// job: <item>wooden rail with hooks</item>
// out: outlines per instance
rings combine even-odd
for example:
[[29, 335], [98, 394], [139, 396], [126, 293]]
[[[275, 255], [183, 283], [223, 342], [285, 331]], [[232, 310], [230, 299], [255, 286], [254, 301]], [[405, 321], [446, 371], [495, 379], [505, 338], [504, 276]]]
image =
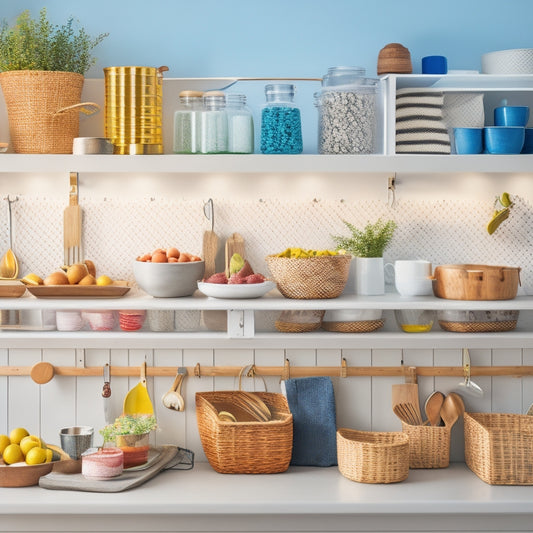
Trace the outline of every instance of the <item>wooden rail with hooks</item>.
[[[287, 358], [283, 366], [261, 366], [251, 365], [248, 375], [267, 376], [277, 376], [282, 378], [322, 376], [339, 377], [408, 377], [411, 372], [413, 379], [417, 377], [464, 376], [464, 370], [462, 366], [420, 366], [416, 367], [398, 366], [348, 366], [344, 358], [340, 366], [291, 366]], [[55, 366], [48, 362], [39, 362], [31, 366], [0, 366], [0, 376], [29, 376], [37, 383], [43, 384], [49, 381], [55, 376], [103, 376], [104, 366], [84, 367]], [[533, 366], [474, 366], [470, 368], [470, 376], [511, 376], [516, 377], [533, 376]], [[188, 377], [238, 377], [243, 367], [239, 366], [204, 366], [199, 364], [193, 367], [186, 367]], [[175, 377], [178, 365], [174, 366], [146, 367], [146, 377]], [[139, 376], [141, 368], [137, 366], [113, 366], [109, 367], [111, 375], [119, 377]]]

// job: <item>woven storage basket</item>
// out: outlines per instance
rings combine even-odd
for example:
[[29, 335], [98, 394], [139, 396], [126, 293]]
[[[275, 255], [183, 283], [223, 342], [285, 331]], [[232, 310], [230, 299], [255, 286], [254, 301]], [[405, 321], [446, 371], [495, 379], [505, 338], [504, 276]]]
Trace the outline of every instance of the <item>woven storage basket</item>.
[[363, 333], [375, 331], [384, 326], [384, 320], [367, 320], [369, 321], [331, 322], [322, 322], [322, 328], [327, 331], [349, 333]]
[[533, 416], [510, 414], [488, 413], [464, 413], [465, 461], [468, 467], [481, 479], [488, 484], [497, 485], [533, 485]]
[[447, 331], [465, 333], [490, 332], [498, 332], [511, 331], [515, 329], [517, 325], [517, 321], [513, 320], [507, 321], [470, 322], [456, 322], [439, 320], [439, 324], [441, 328]]
[[445, 426], [433, 426], [411, 425], [407, 424], [402, 421], [402, 429], [409, 437], [409, 468], [414, 469], [445, 468], [449, 466], [450, 444], [450, 428]]
[[314, 331], [320, 328], [322, 322], [322, 318], [325, 312], [317, 310], [291, 310], [289, 311], [282, 311], [275, 322], [275, 326], [278, 331], [286, 333], [298, 333]]
[[348, 278], [351, 255], [319, 256], [304, 258], [294, 258], [271, 256], [266, 256], [266, 261], [273, 278], [276, 282], [279, 290], [285, 297], [297, 299], [323, 299], [336, 298], [342, 293]]
[[[260, 422], [252, 421], [248, 414], [237, 407], [233, 400], [241, 391], [215, 391], [196, 394], [196, 410], [198, 427], [203, 448], [211, 467], [219, 473], [239, 473], [246, 474], [279, 473], [287, 470], [292, 456], [293, 430], [293, 421], [285, 397], [279, 393], [254, 392], [269, 407], [273, 419], [268, 422]], [[239, 422], [229, 422], [221, 421], [218, 416], [218, 411], [229, 411], [235, 415]]]
[[339, 470], [343, 476], [351, 480], [363, 483], [393, 483], [403, 481], [408, 477], [409, 469], [409, 438], [406, 433], [398, 432], [375, 432], [361, 431], [342, 428], [337, 430], [337, 454]]
[[90, 114], [99, 109], [96, 103], [80, 103], [84, 79], [83, 75], [70, 72], [21, 70], [0, 73], [0, 82], [7, 107], [11, 141], [15, 153], [72, 153], [73, 139], [79, 135], [79, 111]]

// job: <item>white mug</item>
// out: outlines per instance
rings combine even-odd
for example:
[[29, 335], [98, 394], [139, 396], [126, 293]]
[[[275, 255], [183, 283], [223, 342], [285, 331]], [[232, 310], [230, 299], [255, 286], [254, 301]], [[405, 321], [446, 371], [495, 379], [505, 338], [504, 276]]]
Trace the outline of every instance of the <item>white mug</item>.
[[386, 267], [391, 267], [394, 272], [394, 277], [396, 289], [401, 296], [425, 296], [433, 294], [431, 277], [432, 273], [432, 266], [431, 262], [424, 260], [398, 260], [393, 264], [388, 262]]

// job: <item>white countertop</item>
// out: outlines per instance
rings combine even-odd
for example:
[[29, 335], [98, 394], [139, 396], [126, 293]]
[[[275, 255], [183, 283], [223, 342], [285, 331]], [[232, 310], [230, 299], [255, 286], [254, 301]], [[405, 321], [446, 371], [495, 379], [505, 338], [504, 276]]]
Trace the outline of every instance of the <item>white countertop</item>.
[[174, 523], [175, 531], [193, 531], [192, 523], [199, 527], [198, 516], [213, 531], [230, 531], [236, 520], [247, 518], [249, 530], [262, 527], [262, 521], [268, 516], [269, 531], [290, 531], [303, 525], [309, 530], [344, 530], [348, 520], [357, 522], [361, 528], [370, 518], [375, 526], [388, 530], [387, 522], [393, 519], [397, 525], [408, 519], [413, 531], [418, 530], [417, 520], [439, 520], [443, 531], [446, 520], [447, 527], [470, 530], [473, 523], [484, 524], [485, 532], [496, 526], [503, 531], [502, 521], [514, 530], [533, 524], [533, 487], [507, 486], [492, 486], [484, 483], [463, 464], [456, 463], [444, 470], [411, 470], [407, 480], [399, 484], [381, 485], [360, 484], [344, 478], [336, 468], [291, 467], [287, 473], [271, 475], [239, 475], [217, 474], [207, 463], [199, 463], [191, 471], [165, 471], [142, 486], [128, 491], [113, 494], [49, 490], [38, 487], [0, 489], [0, 531], [31, 531], [33, 521], [41, 527], [53, 518], [68, 528], [69, 517], [89, 516], [92, 528], [98, 524], [120, 519], [123, 528], [128, 521], [129, 531], [139, 531], [144, 519], [153, 524], [168, 521]]

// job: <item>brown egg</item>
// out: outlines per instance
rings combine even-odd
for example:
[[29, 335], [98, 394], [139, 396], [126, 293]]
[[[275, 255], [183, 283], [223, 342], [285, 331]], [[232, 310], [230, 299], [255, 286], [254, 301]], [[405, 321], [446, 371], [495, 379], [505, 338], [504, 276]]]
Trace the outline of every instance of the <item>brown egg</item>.
[[178, 259], [180, 255], [180, 251], [177, 248], [173, 247], [169, 247], [166, 251], [167, 258], [174, 258]]
[[162, 248], [158, 248], [156, 249], [152, 252], [152, 256], [157, 253], [164, 253], [166, 256], [166, 250]]
[[191, 260], [190, 254], [183, 252], [179, 255], [181, 256], [178, 258], [178, 262], [190, 262]]
[[87, 274], [86, 276], [79, 281], [78, 285], [94, 285], [96, 284], [96, 280], [94, 276], [90, 274]]
[[168, 259], [168, 263], [175, 263], [179, 262], [179, 259], [175, 257], [169, 257]]
[[151, 253], [147, 253], [143, 255], [138, 257], [137, 260], [138, 261], [144, 262], [151, 261], [152, 256]]
[[57, 271], [52, 273], [43, 280], [43, 285], [68, 285], [69, 283], [67, 276], [63, 271]]
[[151, 261], [155, 263], [162, 263], [167, 262], [167, 257], [165, 252], [163, 251], [159, 251], [161, 252], [154, 252], [152, 255]]

